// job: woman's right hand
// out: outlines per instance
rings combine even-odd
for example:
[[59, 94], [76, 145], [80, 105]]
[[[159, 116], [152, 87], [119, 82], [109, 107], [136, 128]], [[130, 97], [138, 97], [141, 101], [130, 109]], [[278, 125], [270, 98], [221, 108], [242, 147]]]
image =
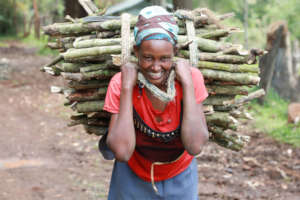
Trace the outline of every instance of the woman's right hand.
[[135, 63], [129, 62], [121, 66], [122, 80], [122, 88], [132, 89], [136, 84], [137, 82], [137, 73], [138, 65]]

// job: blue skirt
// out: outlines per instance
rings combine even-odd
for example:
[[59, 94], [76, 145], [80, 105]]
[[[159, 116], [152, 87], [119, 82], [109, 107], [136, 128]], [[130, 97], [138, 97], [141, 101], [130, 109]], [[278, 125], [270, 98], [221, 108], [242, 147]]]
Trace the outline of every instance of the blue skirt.
[[197, 162], [195, 157], [188, 168], [181, 173], [172, 178], [163, 181], [155, 182], [155, 184], [158, 189], [158, 193], [155, 192], [152, 186], [151, 182], [147, 182], [138, 177], [130, 168], [127, 163], [115, 161], [111, 179], [110, 187], [109, 191], [108, 200], [198, 200], [198, 181]]

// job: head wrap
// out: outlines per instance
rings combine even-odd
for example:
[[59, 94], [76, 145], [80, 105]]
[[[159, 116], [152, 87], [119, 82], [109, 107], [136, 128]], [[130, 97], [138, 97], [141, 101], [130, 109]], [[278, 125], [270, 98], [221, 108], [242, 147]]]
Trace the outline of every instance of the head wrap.
[[177, 26], [175, 18], [168, 12], [163, 8], [159, 6], [150, 6], [141, 10], [139, 15], [138, 17], [138, 21], [134, 29], [134, 34], [136, 45], [140, 45], [143, 40], [149, 40], [153, 39], [160, 40], [166, 40], [170, 42], [174, 45], [177, 43], [177, 36], [179, 28]]

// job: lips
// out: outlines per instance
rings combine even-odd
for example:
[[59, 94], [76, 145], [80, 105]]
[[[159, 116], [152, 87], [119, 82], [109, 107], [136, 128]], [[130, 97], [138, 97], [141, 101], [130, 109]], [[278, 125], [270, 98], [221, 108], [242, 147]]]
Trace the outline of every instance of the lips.
[[155, 73], [151, 72], [147, 72], [148, 78], [151, 79], [155, 80], [159, 79], [163, 76], [163, 72], [157, 72]]

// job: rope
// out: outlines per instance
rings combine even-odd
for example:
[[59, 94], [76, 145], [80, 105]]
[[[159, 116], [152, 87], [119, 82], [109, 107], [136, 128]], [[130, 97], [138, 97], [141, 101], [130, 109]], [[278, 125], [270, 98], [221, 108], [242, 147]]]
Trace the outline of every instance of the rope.
[[176, 94], [175, 83], [175, 71], [173, 70], [171, 70], [167, 82], [167, 92], [165, 92], [161, 90], [154, 85], [152, 84], [145, 78], [141, 72], [138, 73], [138, 80], [156, 97], [162, 101], [164, 102], [168, 102], [173, 100]]
[[130, 29], [130, 15], [126, 13], [125, 13], [121, 15], [121, 39], [122, 37], [121, 44], [121, 63], [124, 64], [128, 62], [130, 58], [131, 48], [131, 41], [130, 36], [131, 38]]
[[198, 46], [196, 41], [195, 30], [193, 21], [187, 19], [186, 21], [186, 25], [188, 41], [192, 41], [189, 45], [189, 52], [190, 62], [192, 65], [193, 66], [197, 66], [198, 60]]
[[[168, 78], [167, 83], [167, 92], [165, 92], [161, 90], [154, 85], [149, 82], [143, 75], [143, 74], [139, 72], [138, 75], [138, 81], [144, 85], [153, 95], [159, 99], [164, 102], [168, 102], [174, 99], [176, 93], [175, 86], [175, 74], [174, 70], [172, 70]], [[121, 39], [122, 37], [121, 44], [121, 50], [122, 48], [121, 55], [121, 63], [124, 64], [130, 61], [131, 48], [130, 29], [130, 15], [126, 13], [125, 13], [121, 15]]]

